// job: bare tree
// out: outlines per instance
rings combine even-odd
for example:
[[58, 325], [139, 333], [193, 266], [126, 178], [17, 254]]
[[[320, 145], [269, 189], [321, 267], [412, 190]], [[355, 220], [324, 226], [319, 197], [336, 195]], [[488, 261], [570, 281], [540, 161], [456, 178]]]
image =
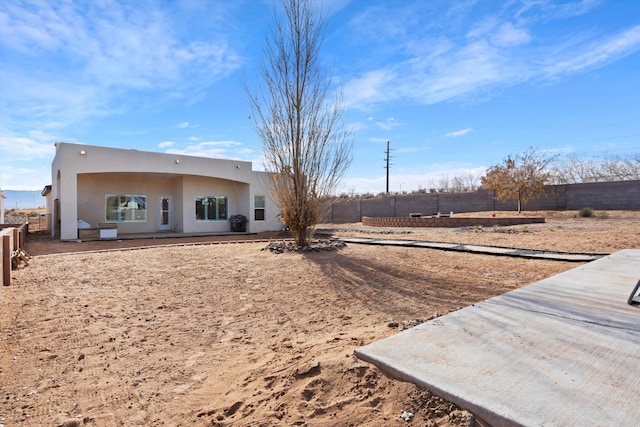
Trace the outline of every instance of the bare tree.
[[640, 178], [640, 155], [625, 157], [619, 157], [621, 156], [608, 157], [602, 160], [600, 167], [602, 176], [606, 177], [605, 181], [615, 181], [635, 179]]
[[568, 156], [566, 160], [557, 163], [554, 168], [552, 179], [553, 183], [562, 184], [566, 184], [592, 182], [602, 182], [640, 179], [640, 154], [632, 154], [625, 156], [614, 156], [610, 157], [586, 159], [573, 155]]
[[350, 136], [343, 125], [342, 114], [341, 92], [332, 90], [331, 81], [322, 71], [318, 61], [323, 39], [324, 26], [321, 13], [314, 11], [310, 0], [281, 0], [284, 15], [274, 14], [275, 19], [265, 49], [265, 55], [260, 71], [262, 87], [254, 94], [245, 86], [253, 108], [257, 131], [262, 141], [267, 171], [271, 177], [273, 192], [280, 208], [282, 221], [291, 231], [298, 246], [305, 246], [315, 227], [329, 206], [337, 185], [351, 163], [351, 143]]
[[451, 193], [467, 192], [476, 191], [478, 188], [478, 182], [480, 177], [476, 176], [469, 171], [466, 175], [458, 175], [450, 179], [448, 175], [443, 175], [437, 179], [432, 179], [430, 183], [432, 192]]
[[595, 181], [597, 173], [597, 165], [592, 161], [586, 161], [581, 159], [574, 155], [570, 155], [565, 161], [557, 162], [553, 169], [551, 180], [553, 183], [562, 184], [568, 184], [586, 182]]
[[478, 190], [478, 185], [479, 177], [474, 175], [470, 172], [466, 172], [468, 174], [464, 175], [455, 176], [452, 180], [452, 192], [469, 192]]
[[439, 177], [437, 181], [436, 180], [432, 180], [432, 184], [437, 190], [437, 192], [449, 192], [451, 187], [450, 182], [448, 175], [443, 175]]
[[542, 154], [531, 148], [526, 152], [513, 156], [509, 155], [503, 162], [490, 168], [481, 180], [483, 188], [495, 191], [497, 200], [516, 200], [519, 214], [522, 209], [522, 204], [539, 197], [544, 191], [544, 186], [552, 175], [547, 166], [558, 157]]

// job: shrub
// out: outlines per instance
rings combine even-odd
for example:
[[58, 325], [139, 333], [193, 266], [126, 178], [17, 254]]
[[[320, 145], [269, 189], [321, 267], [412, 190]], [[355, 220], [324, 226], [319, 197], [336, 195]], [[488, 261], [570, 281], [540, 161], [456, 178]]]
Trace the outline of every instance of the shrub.
[[582, 217], [592, 217], [593, 213], [593, 209], [588, 207], [585, 207], [581, 209], [580, 208], [579, 215]]
[[609, 216], [607, 212], [605, 211], [601, 211], [597, 213], [597, 217], [600, 219], [607, 219]]

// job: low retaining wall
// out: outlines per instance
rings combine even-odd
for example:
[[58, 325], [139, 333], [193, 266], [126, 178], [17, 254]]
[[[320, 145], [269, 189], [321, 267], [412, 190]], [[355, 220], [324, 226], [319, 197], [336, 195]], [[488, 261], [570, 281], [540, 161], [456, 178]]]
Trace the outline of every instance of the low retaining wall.
[[454, 228], [468, 226], [481, 226], [485, 227], [518, 225], [523, 224], [544, 223], [545, 219], [540, 217], [518, 218], [480, 218], [458, 217], [442, 217], [438, 218], [426, 217], [362, 217], [362, 225], [377, 227], [437, 227]]

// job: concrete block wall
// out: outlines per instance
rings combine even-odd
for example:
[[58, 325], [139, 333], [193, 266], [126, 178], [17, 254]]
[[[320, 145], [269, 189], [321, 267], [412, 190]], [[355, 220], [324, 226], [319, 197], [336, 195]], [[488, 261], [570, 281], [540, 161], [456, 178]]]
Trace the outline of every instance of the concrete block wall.
[[494, 194], [492, 191], [480, 190], [480, 191], [465, 193], [443, 193], [439, 195], [438, 212], [468, 212], [493, 210]]
[[364, 200], [361, 201], [361, 216], [396, 216], [395, 201], [396, 203], [395, 196], [391, 196], [378, 199], [374, 199]]
[[438, 212], [438, 197], [434, 194], [420, 194], [416, 195], [394, 196], [394, 201], [396, 206], [395, 210], [396, 214], [393, 216], [402, 217], [407, 217], [412, 213], [420, 213], [426, 215], [434, 214]]
[[[600, 183], [593, 183], [579, 184], [575, 188], [567, 189], [566, 199], [567, 209], [579, 209], [585, 207], [589, 207], [600, 210], [612, 209], [627, 210], [633, 210], [640, 209], [640, 181], [618, 181], [620, 182]], [[608, 184], [605, 186], [600, 184]]]
[[361, 200], [350, 200], [348, 201], [342, 201], [332, 204], [328, 211], [323, 218], [323, 222], [336, 223], [342, 223], [359, 222], [361, 217]]
[[[405, 195], [392, 195], [375, 199], [365, 199], [334, 203], [324, 218], [324, 222], [343, 223], [362, 221], [363, 217], [407, 217], [412, 213], [420, 213], [424, 215], [433, 215], [437, 213], [490, 211], [494, 210], [517, 211], [517, 201], [495, 201], [494, 191], [480, 190], [475, 192], [465, 193], [433, 193]], [[523, 204], [524, 211], [539, 210], [578, 210], [584, 207], [590, 207], [597, 210], [640, 210], [640, 180], [611, 182], [556, 185], [545, 186], [545, 195]]]

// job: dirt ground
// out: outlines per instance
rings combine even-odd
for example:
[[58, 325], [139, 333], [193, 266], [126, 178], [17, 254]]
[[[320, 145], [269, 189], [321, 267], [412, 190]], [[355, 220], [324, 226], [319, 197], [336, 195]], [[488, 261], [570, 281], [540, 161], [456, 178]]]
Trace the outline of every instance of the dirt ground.
[[[352, 244], [335, 251], [272, 253], [265, 242], [224, 243], [239, 236], [222, 237], [65, 243], [31, 239], [26, 250], [33, 256], [29, 266], [13, 272], [11, 286], [0, 288], [0, 425], [51, 426], [181, 425], [224, 426], [310, 425], [397, 426], [408, 424], [400, 416], [405, 411], [415, 414], [409, 425], [432, 426], [473, 426], [474, 416], [411, 384], [391, 379], [374, 367], [353, 357], [354, 349], [431, 318], [580, 265], [572, 263], [447, 252], [421, 248], [381, 247]], [[491, 229], [374, 229], [355, 224], [322, 225], [336, 236], [380, 236], [388, 238], [445, 241], [573, 252], [608, 253], [627, 248], [640, 248], [640, 212], [610, 211], [607, 218], [578, 218], [575, 212], [533, 212], [525, 215], [545, 216], [547, 223]], [[86, 252], [149, 245], [164, 245], [141, 250]], [[280, 238], [278, 234], [243, 237]]]

